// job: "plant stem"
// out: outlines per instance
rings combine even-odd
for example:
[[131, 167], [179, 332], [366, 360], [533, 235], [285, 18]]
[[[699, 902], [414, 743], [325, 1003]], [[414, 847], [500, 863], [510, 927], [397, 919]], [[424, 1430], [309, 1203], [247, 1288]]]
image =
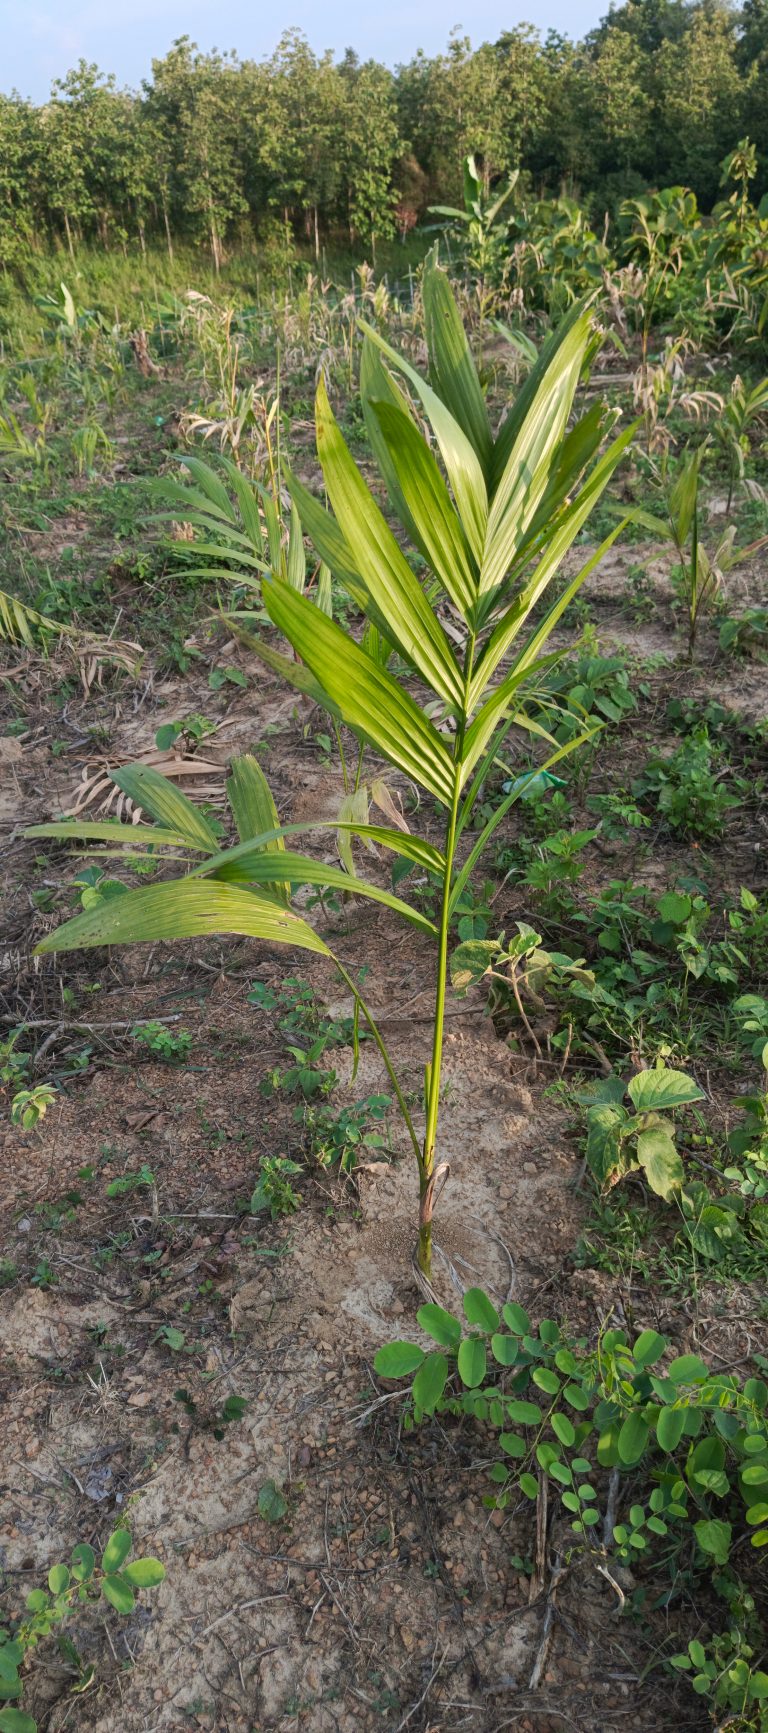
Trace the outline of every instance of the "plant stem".
[[346, 796], [349, 792], [349, 782], [347, 768], [340, 727], [334, 718], [330, 718], [337, 745], [342, 772], [344, 792]]
[[[431, 1272], [433, 1177], [439, 1109], [444, 1030], [445, 999], [446, 995], [452, 878], [460, 793], [459, 768], [457, 764], [444, 848], [445, 862], [438, 944], [437, 974], [433, 1031], [432, 1057], [427, 1075], [425, 1139], [419, 1162], [420, 1196], [418, 1262], [423, 1273], [429, 1278]], [[457, 739], [457, 754], [460, 749]]]
[[418, 1257], [419, 1267], [428, 1279], [431, 1274], [432, 1235], [432, 1217], [434, 1202], [434, 1168], [439, 1110], [448, 966], [448, 947], [452, 906], [452, 883], [462, 783], [462, 764], [475, 645], [475, 632], [467, 640], [464, 670], [464, 704], [458, 719], [454, 747], [454, 782], [446, 830], [442, 899], [438, 943], [437, 974], [431, 1062], [427, 1073], [425, 1138], [419, 1165], [420, 1196]]

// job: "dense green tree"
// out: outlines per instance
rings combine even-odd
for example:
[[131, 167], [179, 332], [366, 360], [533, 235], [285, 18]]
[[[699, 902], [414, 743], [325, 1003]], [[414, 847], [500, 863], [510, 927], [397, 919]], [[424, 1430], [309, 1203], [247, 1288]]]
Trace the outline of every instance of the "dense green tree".
[[548, 101], [547, 67], [539, 33], [532, 25], [521, 24], [501, 36], [495, 46], [505, 139], [504, 168], [519, 168], [536, 145], [545, 126]]
[[35, 149], [36, 117], [33, 110], [15, 93], [8, 97], [0, 95], [0, 264], [5, 270], [21, 262], [33, 235], [34, 215], [30, 174], [38, 153]]
[[[540, 188], [558, 190], [584, 184], [583, 175], [589, 171], [590, 145], [583, 135], [583, 116], [585, 109], [586, 60], [583, 52], [567, 38], [550, 29], [542, 45], [540, 71], [543, 108], [541, 123], [537, 135], [526, 148], [524, 159]], [[590, 135], [594, 117], [590, 116]]]
[[126, 112], [121, 169], [123, 198], [123, 221], [129, 229], [134, 226], [142, 251], [146, 248], [147, 227], [163, 210], [168, 216], [168, 188], [170, 172], [170, 155], [169, 142], [163, 130], [156, 122], [146, 103], [133, 101]]
[[92, 214], [93, 207], [87, 183], [88, 141], [84, 111], [78, 103], [67, 99], [67, 81], [55, 83], [51, 101], [42, 109], [40, 117], [41, 160], [39, 180], [49, 222], [62, 224], [70, 253], [74, 253], [74, 241]]
[[238, 64], [231, 56], [199, 53], [187, 37], [179, 39], [162, 61], [153, 61], [152, 111], [173, 143], [170, 183], [174, 207], [196, 240], [207, 240], [217, 272], [221, 265], [227, 233], [235, 218], [247, 211], [237, 153], [240, 96]]
[[[640, 37], [625, 28], [610, 28], [602, 37], [590, 65], [587, 87], [588, 106], [593, 116], [594, 138], [600, 151], [600, 167], [607, 183], [614, 184], [623, 191], [632, 171], [639, 171], [643, 178], [653, 173], [655, 109], [652, 58], [642, 45]], [[585, 134], [590, 135], [585, 113]]]
[[284, 35], [273, 57], [257, 74], [260, 90], [260, 109], [251, 151], [261, 189], [261, 203], [301, 216], [313, 238], [316, 255], [320, 252], [320, 212], [328, 213], [338, 202], [342, 176], [343, 120], [347, 98], [347, 88], [329, 53], [317, 60], [300, 32], [293, 30]]
[[745, 0], [740, 17], [740, 26], [736, 47], [736, 61], [743, 83], [742, 111], [744, 128], [755, 144], [764, 164], [768, 158], [768, 0]]
[[446, 53], [431, 60], [419, 53], [409, 66], [397, 69], [401, 125], [430, 180], [432, 192], [455, 201], [461, 197], [463, 160], [469, 154], [475, 154], [487, 191], [491, 181], [511, 165], [502, 58], [493, 46], [486, 43], [473, 53], [469, 39], [454, 32]]
[[736, 36], [734, 14], [718, 4], [695, 10], [688, 29], [680, 43], [663, 42], [657, 60], [661, 112], [664, 118], [664, 178], [690, 185], [707, 205], [717, 197], [721, 173], [720, 165], [728, 149], [733, 147], [742, 131], [742, 86], [736, 62]]
[[402, 148], [399, 132], [393, 77], [387, 70], [373, 61], [367, 61], [346, 78], [347, 91], [344, 140], [344, 169], [349, 232], [371, 245], [374, 258], [376, 238], [388, 238], [395, 234], [397, 194], [392, 181], [392, 165]]
[[655, 55], [664, 42], [678, 42], [682, 40], [688, 27], [692, 8], [687, 0], [625, 0], [624, 4], [611, 8], [607, 16], [587, 38], [588, 47], [598, 46], [608, 33], [618, 29], [631, 36], [645, 55]]
[[748, 77], [756, 61], [768, 54], [768, 0], [744, 0], [738, 23], [738, 37], [736, 51], [736, 62], [741, 74]]

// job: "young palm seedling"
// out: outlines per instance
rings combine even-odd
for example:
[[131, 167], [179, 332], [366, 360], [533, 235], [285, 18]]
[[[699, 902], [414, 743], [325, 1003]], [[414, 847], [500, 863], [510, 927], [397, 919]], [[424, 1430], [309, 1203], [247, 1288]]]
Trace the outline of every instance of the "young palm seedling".
[[[575, 307], [544, 346], [516, 401], [495, 433], [446, 274], [430, 261], [423, 279], [430, 380], [425, 379], [370, 329], [362, 355], [361, 389], [368, 434], [395, 516], [433, 576], [422, 586], [346, 447], [321, 382], [316, 399], [317, 443], [330, 510], [289, 477], [290, 496], [317, 554], [368, 622], [363, 645], [276, 572], [262, 578], [262, 597], [268, 616], [292, 646], [307, 690], [353, 735], [438, 805], [441, 846], [409, 832], [348, 818], [340, 828], [370, 839], [424, 868], [440, 883], [436, 924], [379, 886], [285, 848], [285, 836], [302, 826], [281, 826], [254, 760], [234, 764], [230, 792], [240, 843], [222, 851], [202, 814], [151, 770], [122, 770], [114, 778], [157, 822], [153, 832], [127, 827], [128, 840], [196, 849], [203, 858], [179, 879], [126, 892], [69, 921], [41, 942], [41, 951], [229, 932], [302, 947], [332, 958], [374, 1034], [397, 1095], [419, 1169], [419, 1269], [430, 1276], [435, 1183], [444, 1166], [438, 1159], [438, 1126], [450, 927], [473, 870], [527, 779], [520, 778], [479, 832], [469, 826], [481, 789], [511, 727], [526, 728], [547, 742], [547, 769], [590, 737], [584, 733], [560, 745], [526, 714], [526, 701], [539, 695], [549, 637], [582, 583], [621, 530], [619, 525], [542, 610], [539, 606], [632, 437], [630, 428], [600, 452], [612, 419], [598, 403], [569, 428], [576, 387], [595, 346], [590, 314]], [[417, 1132], [379, 1032], [349, 973], [318, 932], [289, 908], [288, 887], [311, 881], [376, 899], [429, 934], [436, 955], [431, 1055], [425, 1071], [423, 1132]], [[44, 827], [33, 832], [115, 841], [114, 826]]]
[[754, 386], [749, 389], [738, 375], [732, 382], [729, 395], [725, 401], [722, 414], [715, 420], [713, 428], [714, 434], [728, 462], [728, 492], [725, 509], [726, 515], [730, 513], [737, 484], [745, 482], [745, 460], [750, 451], [749, 429], [753, 423], [765, 417], [768, 412], [768, 377], [764, 377]]
[[635, 519], [673, 544], [679, 560], [677, 586], [687, 617], [688, 660], [693, 661], [698, 630], [703, 618], [714, 609], [726, 574], [738, 564], [751, 557], [765, 544], [765, 537], [745, 547], [735, 548], [735, 528], [731, 525], [726, 528], [714, 549], [707, 551], [701, 539], [700, 470], [706, 446], [705, 442], [687, 453], [675, 483], [666, 495], [664, 517], [653, 515], [642, 509], [632, 514]]
[[487, 315], [498, 295], [505, 269], [510, 260], [509, 229], [509, 216], [501, 214], [511, 198], [519, 178], [519, 171], [514, 171], [502, 191], [490, 198], [479, 173], [474, 156], [470, 155], [463, 162], [464, 210], [444, 205], [429, 206], [430, 213], [446, 217], [465, 254], [467, 264], [476, 277], [481, 316]]

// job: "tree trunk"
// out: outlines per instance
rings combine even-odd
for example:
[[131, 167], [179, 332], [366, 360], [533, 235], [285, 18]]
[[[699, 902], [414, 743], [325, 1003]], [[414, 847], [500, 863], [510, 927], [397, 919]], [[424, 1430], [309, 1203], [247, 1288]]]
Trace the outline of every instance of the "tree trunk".
[[315, 204], [313, 213], [314, 217], [314, 245], [316, 261], [319, 261], [320, 255], [319, 226], [317, 203]]
[[209, 192], [208, 201], [211, 247], [216, 275], [219, 276], [221, 265], [221, 245], [216, 223], [212, 199]]
[[74, 251], [72, 235], [67, 211], [64, 209], [63, 215], [67, 241], [69, 252], [72, 259], [74, 262]]
[[162, 204], [165, 232], [166, 232], [167, 248], [170, 261], [173, 262], [174, 257], [172, 240], [167, 206], [165, 194], [163, 190], [162, 199]]

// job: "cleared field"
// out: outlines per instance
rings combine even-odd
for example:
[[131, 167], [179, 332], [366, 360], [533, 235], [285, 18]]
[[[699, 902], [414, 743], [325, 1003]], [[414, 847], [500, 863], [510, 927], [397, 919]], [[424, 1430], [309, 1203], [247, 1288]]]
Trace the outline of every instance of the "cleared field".
[[[454, 218], [450, 274], [414, 244], [411, 274], [323, 284], [297, 265], [291, 285], [237, 293], [115, 283], [18, 304], [0, 382], [3, 671], [0, 693], [2, 1212], [0, 1323], [5, 1385], [0, 1543], [8, 1626], [0, 1728], [280, 1730], [410, 1733], [763, 1727], [768, 1348], [765, 1278], [768, 1239], [767, 558], [764, 246], [767, 225], [737, 178], [716, 217], [702, 220], [674, 191], [638, 200], [607, 263], [556, 200], [516, 257], [469, 165], [466, 248]], [[165, 1573], [132, 1572], [107, 1537], [125, 1529]]]

